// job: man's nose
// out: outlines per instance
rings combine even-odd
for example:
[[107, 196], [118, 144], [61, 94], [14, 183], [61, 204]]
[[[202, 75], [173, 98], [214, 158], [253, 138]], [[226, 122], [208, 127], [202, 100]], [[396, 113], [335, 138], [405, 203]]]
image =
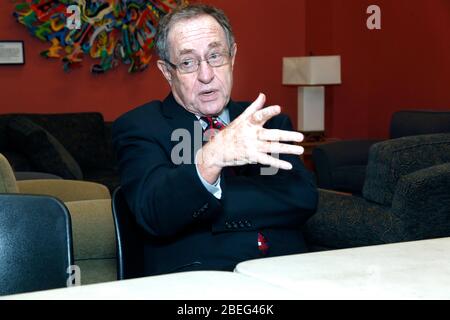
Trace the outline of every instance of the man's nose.
[[214, 72], [213, 67], [210, 66], [207, 62], [208, 61], [202, 61], [199, 66], [198, 73], [198, 80], [202, 82], [203, 83], [209, 83], [213, 80], [214, 76]]

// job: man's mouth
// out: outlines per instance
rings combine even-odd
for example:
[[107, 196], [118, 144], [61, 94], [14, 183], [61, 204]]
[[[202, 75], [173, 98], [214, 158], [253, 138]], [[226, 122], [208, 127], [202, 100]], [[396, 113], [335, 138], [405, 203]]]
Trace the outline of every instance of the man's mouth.
[[219, 91], [217, 90], [212, 89], [210, 90], [204, 90], [199, 93], [199, 97], [200, 101], [207, 102], [211, 102], [216, 100], [217, 99], [219, 95], [218, 96]]
[[209, 96], [217, 92], [217, 90], [213, 90], [213, 89], [211, 90], [205, 90], [200, 92], [200, 95], [205, 96]]

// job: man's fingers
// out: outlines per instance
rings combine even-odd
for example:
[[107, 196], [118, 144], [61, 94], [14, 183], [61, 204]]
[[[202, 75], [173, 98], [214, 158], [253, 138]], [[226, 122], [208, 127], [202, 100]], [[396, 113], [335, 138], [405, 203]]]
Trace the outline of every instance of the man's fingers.
[[292, 168], [292, 164], [286, 161], [281, 160], [264, 153], [259, 153], [256, 157], [256, 161], [261, 164], [266, 165], [268, 165], [272, 167], [281, 169], [286, 170], [291, 170]]
[[290, 131], [275, 129], [263, 129], [258, 132], [258, 139], [265, 141], [283, 141], [302, 142], [304, 138], [303, 134], [298, 132]]
[[260, 93], [256, 100], [240, 115], [243, 117], [247, 117], [254, 113], [258, 110], [262, 108], [264, 105], [266, 100], [266, 96], [262, 93]]
[[281, 110], [280, 106], [272, 106], [256, 111], [251, 117], [250, 119], [253, 124], [257, 124], [262, 125], [271, 118], [279, 114], [280, 114]]
[[260, 152], [266, 153], [287, 154], [300, 155], [304, 153], [304, 148], [300, 146], [296, 145], [277, 143], [279, 142], [263, 142], [259, 145], [258, 150]]

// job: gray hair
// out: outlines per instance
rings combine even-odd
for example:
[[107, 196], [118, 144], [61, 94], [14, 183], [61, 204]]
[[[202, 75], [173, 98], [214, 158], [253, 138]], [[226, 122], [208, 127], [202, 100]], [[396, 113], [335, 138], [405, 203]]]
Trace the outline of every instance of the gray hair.
[[222, 10], [205, 4], [193, 4], [179, 7], [162, 17], [159, 22], [157, 32], [155, 37], [156, 49], [161, 60], [169, 61], [170, 57], [169, 56], [168, 35], [171, 28], [174, 24], [182, 20], [189, 20], [204, 15], [208, 15], [214, 18], [224, 30], [227, 40], [230, 51], [235, 42], [230, 22]]

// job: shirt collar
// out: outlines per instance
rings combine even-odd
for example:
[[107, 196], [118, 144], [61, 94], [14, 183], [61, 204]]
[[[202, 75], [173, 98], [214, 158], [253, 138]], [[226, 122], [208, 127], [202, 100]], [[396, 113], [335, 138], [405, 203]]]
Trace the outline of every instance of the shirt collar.
[[[217, 117], [223, 124], [228, 125], [230, 122], [230, 117], [228, 107], [226, 107]], [[200, 119], [201, 117], [197, 115], [196, 114], [197, 119], [199, 119], [201, 124], [204, 130], [206, 128], [208, 124], [204, 121]]]

